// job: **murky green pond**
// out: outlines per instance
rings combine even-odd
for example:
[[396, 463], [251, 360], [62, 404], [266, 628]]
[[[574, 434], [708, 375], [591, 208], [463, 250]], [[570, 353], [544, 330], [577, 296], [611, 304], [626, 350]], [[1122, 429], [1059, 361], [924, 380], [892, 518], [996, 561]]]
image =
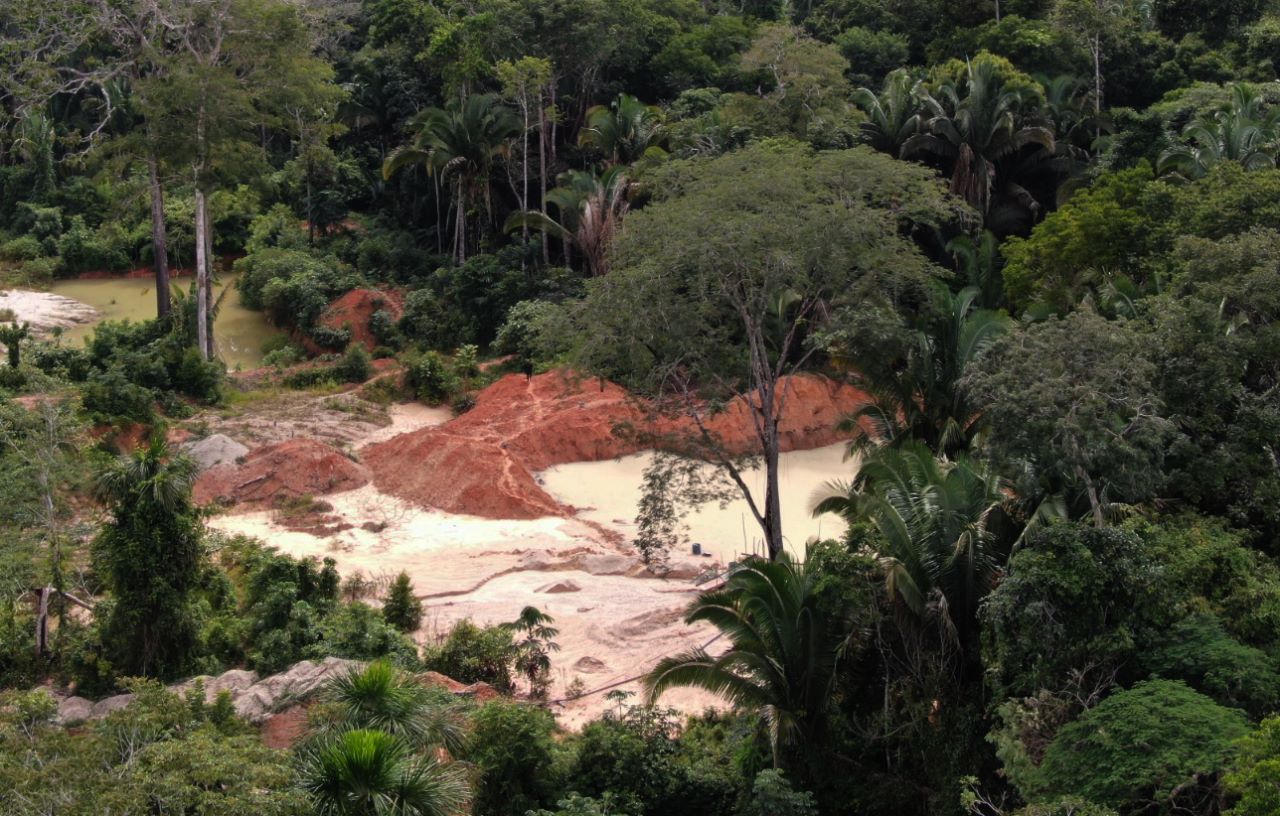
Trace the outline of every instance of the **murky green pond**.
[[[261, 348], [263, 341], [279, 331], [269, 325], [262, 313], [245, 308], [241, 303], [239, 291], [234, 287], [234, 275], [222, 275], [215, 287], [215, 297], [227, 290], [214, 326], [215, 342], [219, 355], [230, 369], [256, 367], [262, 359]], [[55, 282], [50, 290], [85, 303], [100, 311], [102, 320], [143, 320], [155, 317], [154, 281], [149, 278], [121, 278], [97, 280], [68, 280]], [[65, 342], [78, 345], [91, 334], [93, 324], [86, 324], [64, 331]], [[192, 285], [190, 277], [173, 280], [173, 285], [186, 290]]]

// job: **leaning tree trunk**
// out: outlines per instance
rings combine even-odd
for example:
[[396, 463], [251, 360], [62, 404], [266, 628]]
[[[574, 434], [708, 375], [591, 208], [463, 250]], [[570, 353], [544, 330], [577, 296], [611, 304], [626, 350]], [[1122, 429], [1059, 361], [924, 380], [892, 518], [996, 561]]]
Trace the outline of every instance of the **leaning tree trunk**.
[[208, 351], [211, 332], [208, 323], [209, 298], [206, 283], [209, 276], [209, 261], [207, 253], [206, 230], [207, 226], [206, 213], [206, 200], [203, 191], [197, 188], [195, 192], [196, 294], [196, 324], [197, 346], [202, 356], [207, 361], [210, 357]]
[[157, 318], [163, 318], [169, 315], [171, 306], [167, 245], [167, 234], [164, 211], [163, 190], [159, 179], [157, 159], [153, 153], [147, 156], [151, 205], [151, 220], [153, 259], [157, 305]]

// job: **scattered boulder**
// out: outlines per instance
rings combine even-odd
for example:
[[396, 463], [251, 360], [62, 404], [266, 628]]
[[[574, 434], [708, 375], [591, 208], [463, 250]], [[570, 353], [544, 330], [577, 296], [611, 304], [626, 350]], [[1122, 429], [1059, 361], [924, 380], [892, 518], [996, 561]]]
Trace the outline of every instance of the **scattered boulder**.
[[567, 579], [545, 585], [536, 589], [535, 592], [549, 594], [561, 594], [581, 591], [581, 587], [576, 582]]
[[127, 707], [133, 700], [135, 695], [127, 693], [104, 698], [93, 705], [89, 717], [85, 718], [94, 720], [101, 719], [113, 712]]
[[63, 725], [72, 725], [92, 719], [94, 703], [82, 697], [73, 696], [64, 699], [59, 702], [56, 718], [57, 723]]
[[223, 434], [214, 434], [203, 438], [184, 443], [181, 448], [197, 463], [201, 472], [220, 465], [234, 465], [251, 450], [246, 446]]
[[591, 575], [600, 576], [620, 576], [637, 575], [646, 569], [640, 559], [620, 554], [600, 553], [581, 554], [575, 559], [579, 569]]
[[574, 671], [585, 674], [596, 674], [606, 672], [608, 668], [607, 664], [596, 658], [588, 656], [584, 656], [574, 663], [573, 668]]
[[233, 693], [233, 702], [237, 714], [253, 722], [260, 722], [279, 710], [286, 703], [302, 701], [314, 694], [329, 680], [361, 664], [357, 661], [333, 657], [328, 657], [321, 661], [303, 661], [293, 666], [285, 672], [262, 679], [237, 694]]

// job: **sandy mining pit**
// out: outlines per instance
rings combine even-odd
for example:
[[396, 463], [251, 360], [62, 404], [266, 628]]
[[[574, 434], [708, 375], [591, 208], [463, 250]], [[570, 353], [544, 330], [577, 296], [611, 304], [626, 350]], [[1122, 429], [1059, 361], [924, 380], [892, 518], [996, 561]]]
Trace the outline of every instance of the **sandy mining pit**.
[[[715, 557], [693, 558], [687, 550], [672, 555], [670, 573], [660, 578], [644, 568], [630, 546], [641, 475], [649, 454], [606, 443], [602, 430], [622, 403], [600, 389], [588, 394], [554, 390], [551, 382], [535, 382], [501, 381], [479, 398], [491, 415], [470, 413], [446, 422], [440, 411], [405, 405], [368, 413], [344, 411], [351, 420], [339, 429], [331, 416], [320, 436], [373, 478], [354, 489], [323, 490], [324, 523], [309, 527], [261, 502], [264, 474], [253, 455], [244, 458], [239, 474], [249, 483], [237, 496], [244, 501], [209, 521], [215, 529], [254, 536], [294, 556], [333, 557], [345, 576], [357, 571], [382, 580], [406, 570], [428, 609], [419, 641], [438, 639], [459, 619], [491, 624], [513, 620], [527, 604], [555, 616], [561, 650], [553, 656], [552, 698], [559, 701], [576, 680], [590, 691], [615, 686], [638, 693], [636, 678], [663, 656], [709, 643], [716, 633], [709, 626], [685, 626], [682, 614], [701, 587], [694, 579], [712, 574], [759, 539], [743, 501], [689, 515], [690, 537]], [[800, 551], [809, 536], [839, 534], [834, 519], [812, 520], [807, 511], [809, 496], [824, 480], [848, 477], [842, 446], [824, 431], [808, 435], [799, 424], [783, 457], [784, 522], [790, 546]], [[288, 431], [262, 417], [242, 417], [217, 430], [269, 454], [299, 443], [307, 418], [328, 414], [294, 406], [285, 422]], [[578, 727], [613, 705], [600, 692], [553, 706], [565, 727]], [[324, 469], [305, 474], [276, 472], [269, 489], [324, 488]], [[715, 696], [691, 690], [672, 690], [662, 702], [692, 713], [717, 703]], [[821, 424], [849, 399], [841, 394], [833, 401], [809, 384], [821, 407], [801, 406], [809, 424]], [[456, 501], [476, 502], [485, 515], [457, 512]], [[235, 493], [236, 473], [217, 474], [227, 492]], [[466, 491], [449, 492], [448, 483], [466, 483]], [[468, 472], [469, 453], [481, 463]], [[310, 439], [307, 462], [316, 460]], [[436, 489], [445, 499], [433, 507]]]

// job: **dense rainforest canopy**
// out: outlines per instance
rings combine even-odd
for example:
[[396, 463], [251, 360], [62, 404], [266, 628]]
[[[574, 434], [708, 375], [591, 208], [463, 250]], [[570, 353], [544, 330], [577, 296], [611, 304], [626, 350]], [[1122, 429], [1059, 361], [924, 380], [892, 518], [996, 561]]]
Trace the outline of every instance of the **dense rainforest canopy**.
[[[0, 683], [0, 811], [5, 813], [655, 815], [968, 814], [975, 816], [1246, 816], [1280, 813], [1280, 4], [1261, 0], [8, 0], [0, 4], [0, 283], [34, 291], [80, 277], [152, 276], [155, 319], [101, 323], [83, 345], [0, 312]], [[647, 563], [662, 565], [693, 506], [744, 497], [763, 548], [688, 608], [719, 637], [646, 666], [645, 692], [567, 735], [546, 700], [558, 668], [555, 619], [531, 606], [503, 625], [460, 623], [431, 642], [423, 638], [424, 605], [404, 571], [377, 587], [335, 566], [209, 530], [192, 490], [197, 467], [166, 439], [165, 427], [210, 407], [231, 414], [270, 389], [325, 394], [368, 381], [365, 392], [468, 409], [498, 374], [563, 368], [623, 385], [680, 431], [652, 435], [635, 544]], [[841, 422], [848, 478], [812, 486], [811, 510], [841, 522], [835, 539], [785, 541], [779, 472], [794, 377], [811, 373], [857, 388], [866, 397]], [[265, 674], [329, 656], [364, 661], [327, 685], [310, 712], [310, 734], [290, 751], [268, 748], [225, 699], [160, 684], [241, 667]], [[242, 378], [219, 359], [214, 324], [231, 288], [273, 327], [260, 378]], [[39, 684], [95, 698], [130, 688], [132, 704], [71, 730]], [[488, 683], [504, 698], [481, 704], [422, 686], [414, 671]], [[664, 691], [691, 686], [716, 693], [726, 707], [690, 718], [662, 706]], [[375, 292], [359, 325], [330, 319], [333, 302], [354, 292]], [[751, 422], [746, 448], [715, 430], [728, 405]]]

